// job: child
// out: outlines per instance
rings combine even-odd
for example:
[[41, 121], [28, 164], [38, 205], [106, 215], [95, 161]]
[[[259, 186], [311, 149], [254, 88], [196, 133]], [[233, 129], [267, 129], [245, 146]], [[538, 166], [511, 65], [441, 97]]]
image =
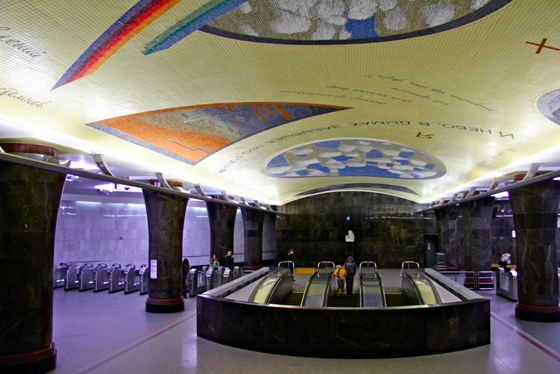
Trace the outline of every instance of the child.
[[344, 282], [346, 275], [346, 267], [344, 263], [342, 266], [338, 265], [333, 275], [338, 277], [337, 280], [338, 287], [337, 291], [337, 295], [342, 296], [344, 292]]

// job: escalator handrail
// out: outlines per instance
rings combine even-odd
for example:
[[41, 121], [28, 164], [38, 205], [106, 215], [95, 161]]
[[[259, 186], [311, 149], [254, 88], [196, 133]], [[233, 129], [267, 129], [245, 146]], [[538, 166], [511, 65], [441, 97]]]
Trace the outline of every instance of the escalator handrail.
[[419, 278], [422, 277], [426, 279], [430, 285], [430, 287], [435, 297], [437, 305], [438, 304], [439, 305], [443, 304], [441, 297], [438, 292], [437, 289], [434, 284], [435, 281], [426, 274], [423, 272], [419, 272], [418, 274]]
[[418, 262], [412, 261], [403, 261], [401, 267], [401, 273], [400, 271], [401, 277], [405, 271], [405, 265], [409, 265], [408, 266], [407, 270], [410, 270], [410, 264], [415, 264], [417, 268], [417, 270], [420, 270], [420, 266]]
[[[410, 281], [418, 298], [420, 305], [430, 305], [432, 304], [427, 304], [419, 288], [412, 275], [406, 272], [403, 275]], [[426, 279], [435, 298], [437, 305], [443, 304], [441, 298], [434, 285], [432, 280], [425, 274], [418, 271], [418, 278], [422, 278]]]
[[[425, 305], [425, 303], [421, 294], [418, 288], [418, 287], [412, 278], [411, 275], [405, 272], [406, 273], [402, 273], [401, 276], [407, 279], [410, 284], [411, 284], [419, 303], [419, 305]], [[402, 288], [404, 289], [406, 293], [406, 291], [405, 287]]]
[[289, 272], [289, 269], [283, 268], [279, 268], [273, 271], [272, 271], [261, 279], [259, 281], [259, 285], [253, 289], [249, 298], [247, 299], [252, 302], [253, 302], [260, 289], [260, 286], [265, 282], [272, 276], [278, 276], [278, 277], [266, 296], [264, 304], [269, 304], [272, 296], [276, 290], [278, 286], [285, 276], [286, 277], [289, 273], [291, 277], [291, 272]]
[[[334, 267], [332, 272], [325, 272], [326, 277], [322, 275], [318, 265], [318, 269], [312, 275], [306, 285], [303, 295], [301, 306], [305, 306], [305, 303], [311, 286], [316, 279], [326, 280], [323, 293], [323, 297], [322, 306], [326, 307], [328, 303], [329, 290], [331, 286], [332, 279], [332, 275], [334, 272]], [[329, 261], [324, 261], [319, 263], [319, 264], [324, 263], [330, 263], [334, 265], [334, 263]]]
[[326, 266], [330, 264], [333, 269], [333, 273], [335, 271], [336, 265], [331, 261], [320, 261], [317, 265], [317, 270], [318, 270], [322, 269], [321, 266], [323, 263], [325, 266], [324, 265], [323, 269], [326, 269], [330, 266]]
[[373, 264], [376, 272], [377, 272], [377, 264], [375, 262], [371, 261], [364, 261], [359, 264], [359, 268], [361, 271], [362, 265], [366, 264], [367, 266], [368, 264], [367, 268], [369, 268], [369, 264]]
[[379, 287], [380, 289], [380, 293], [382, 300], [383, 307], [387, 306], [386, 298], [381, 275], [377, 270], [377, 265], [373, 262], [369, 261], [365, 261], [365, 262], [360, 263], [360, 267], [358, 273], [358, 274], [360, 281], [360, 307], [363, 307], [363, 296], [364, 298], [363, 286], [362, 265], [364, 263], [371, 263], [375, 264], [374, 272], [375, 276], [373, 278], [379, 279], [378, 280]]

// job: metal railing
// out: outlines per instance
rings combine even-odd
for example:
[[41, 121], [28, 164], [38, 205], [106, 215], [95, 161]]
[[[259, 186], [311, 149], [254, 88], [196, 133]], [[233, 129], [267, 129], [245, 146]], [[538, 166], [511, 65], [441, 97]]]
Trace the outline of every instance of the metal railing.
[[480, 272], [459, 270], [457, 271], [439, 271], [439, 273], [451, 279], [467, 288], [476, 290], [491, 289], [495, 289], [495, 275], [493, 271], [478, 271]]

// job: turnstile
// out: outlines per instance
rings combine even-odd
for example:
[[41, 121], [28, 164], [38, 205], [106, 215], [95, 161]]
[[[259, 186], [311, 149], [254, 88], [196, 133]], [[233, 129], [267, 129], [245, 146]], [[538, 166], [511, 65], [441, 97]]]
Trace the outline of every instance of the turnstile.
[[517, 302], [517, 273], [515, 269], [506, 272], [503, 268], [499, 268], [496, 272], [496, 293], [509, 299]]
[[76, 289], [79, 287], [78, 273], [78, 269], [75, 263], [68, 263], [66, 267], [65, 284], [64, 283], [65, 289], [65, 291]]
[[105, 291], [103, 290], [108, 290], [109, 286], [109, 278], [107, 264], [101, 262], [98, 266], [93, 269], [93, 288], [94, 292]]
[[241, 267], [237, 266], [235, 266], [233, 270], [234, 275], [233, 278], [233, 279], [237, 279], [242, 277], [243, 275], [243, 271]]
[[216, 287], [218, 282], [219, 276], [218, 270], [212, 267], [206, 271], [206, 291], [208, 291]]
[[139, 269], [136, 269], [134, 264], [128, 264], [123, 271], [124, 275], [124, 293], [127, 294], [140, 290], [140, 280]]
[[94, 267], [92, 263], [87, 263], [80, 266], [78, 273], [79, 291], [84, 291], [93, 289], [94, 280], [93, 279], [93, 271]]
[[230, 268], [225, 268], [224, 272], [223, 270], [222, 280], [222, 284], [225, 284], [233, 280], [234, 278], [234, 274], [233, 270], [229, 269]]
[[108, 271], [109, 279], [109, 292], [111, 293], [125, 290], [124, 289], [124, 274], [120, 264], [114, 263]]
[[149, 279], [149, 270], [146, 264], [142, 264], [140, 270], [139, 268], [140, 288], [139, 286], [140, 295], [146, 294], [148, 293]]
[[66, 274], [67, 263], [60, 263], [59, 265], [55, 266], [53, 273], [53, 278], [54, 288], [64, 287], [65, 284]]
[[197, 296], [197, 294], [205, 292], [207, 287], [206, 286], [207, 280], [205, 272], [195, 268], [193, 268], [189, 273], [188, 277], [188, 281], [190, 284], [189, 297]]

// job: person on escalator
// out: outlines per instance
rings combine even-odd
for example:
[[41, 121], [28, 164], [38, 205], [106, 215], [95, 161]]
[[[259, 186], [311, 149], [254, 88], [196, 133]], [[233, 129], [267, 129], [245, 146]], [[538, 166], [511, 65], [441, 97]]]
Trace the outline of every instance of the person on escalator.
[[346, 272], [346, 286], [347, 294], [351, 296], [353, 293], [353, 283], [354, 277], [356, 273], [356, 265], [352, 256], [349, 256], [345, 264]]
[[346, 275], [346, 269], [344, 263], [342, 266], [338, 265], [333, 275], [337, 277], [337, 283], [338, 287], [337, 292], [337, 296], [338, 296], [342, 297], [344, 292], [344, 283]]

